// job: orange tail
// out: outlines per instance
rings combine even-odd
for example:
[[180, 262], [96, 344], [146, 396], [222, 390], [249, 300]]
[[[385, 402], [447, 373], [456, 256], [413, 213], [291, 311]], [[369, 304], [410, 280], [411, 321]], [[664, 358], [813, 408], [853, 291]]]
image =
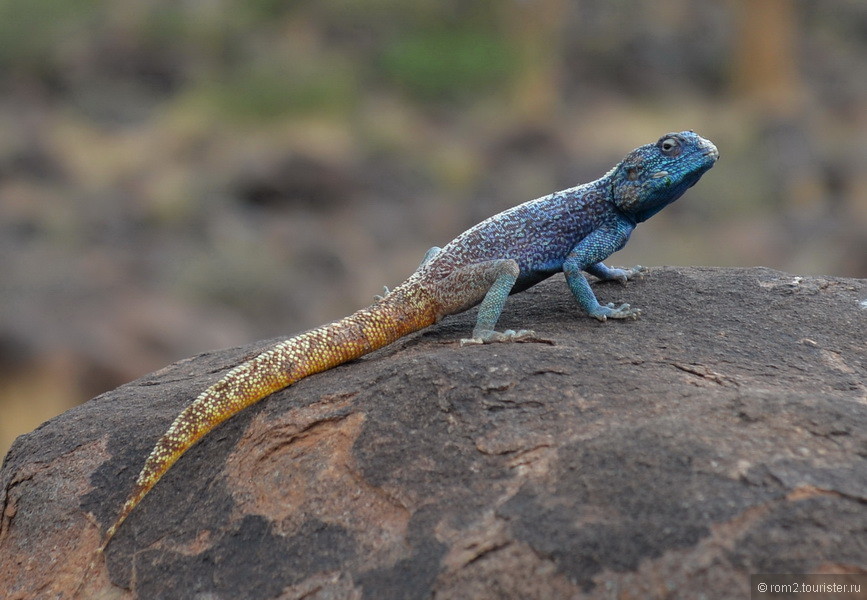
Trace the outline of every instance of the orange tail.
[[309, 331], [280, 343], [252, 359], [232, 369], [219, 381], [204, 391], [182, 411], [154, 447], [139, 475], [132, 491], [115, 521], [108, 530], [99, 551], [104, 550], [120, 526], [143, 498], [180, 457], [201, 438], [230, 417], [271, 394], [309, 375], [329, 369], [385, 346], [408, 334], [433, 324], [436, 319], [436, 307], [417, 285], [411, 285], [407, 282], [373, 305], [336, 322]]

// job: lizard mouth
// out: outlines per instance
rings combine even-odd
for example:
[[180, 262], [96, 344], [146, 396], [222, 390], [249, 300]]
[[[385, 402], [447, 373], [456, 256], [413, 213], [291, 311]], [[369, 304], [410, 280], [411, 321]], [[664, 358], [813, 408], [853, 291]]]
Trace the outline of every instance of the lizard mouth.
[[705, 139], [705, 147], [702, 153], [705, 157], [706, 156], [712, 157], [714, 161], [718, 160], [720, 155], [718, 150], [716, 146], [711, 142]]

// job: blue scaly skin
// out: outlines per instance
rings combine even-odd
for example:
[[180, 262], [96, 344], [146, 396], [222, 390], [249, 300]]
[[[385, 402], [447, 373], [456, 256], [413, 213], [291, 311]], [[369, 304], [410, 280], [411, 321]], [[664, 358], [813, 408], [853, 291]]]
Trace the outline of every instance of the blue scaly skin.
[[389, 344], [440, 319], [481, 304], [472, 336], [461, 343], [481, 343], [529, 338], [534, 334], [528, 330], [498, 332], [494, 329], [509, 294], [521, 291], [562, 270], [571, 292], [584, 311], [599, 320], [637, 318], [641, 311], [628, 306], [600, 305], [581, 271], [605, 280], [626, 281], [640, 273], [644, 268], [612, 269], [601, 262], [624, 246], [635, 227], [678, 198], [714, 165], [719, 156], [715, 145], [690, 131], [664, 135], [658, 142], [637, 148], [600, 179], [516, 206], [488, 219], [465, 232], [444, 247], [431, 249], [415, 272], [397, 288], [387, 292], [372, 305], [338, 321], [288, 339], [232, 369], [185, 408], [153, 448], [116, 520], [108, 529], [98, 552], [103, 552], [122, 523], [154, 485], [189, 448], [219, 424], [254, 403], [310, 374], [324, 371]]
[[492, 217], [463, 233], [441, 250], [431, 248], [416, 275], [423, 283], [441, 291], [438, 295], [445, 314], [453, 314], [481, 302], [473, 337], [462, 343], [481, 343], [533, 336], [531, 331], [497, 333], [494, 329], [508, 295], [525, 289], [560, 271], [564, 272], [569, 288], [580, 306], [591, 316], [600, 320], [637, 318], [641, 311], [627, 305], [599, 304], [582, 271], [604, 280], [628, 281], [644, 270], [640, 265], [628, 270], [608, 268], [602, 261], [624, 246], [634, 228], [677, 199], [714, 165], [719, 155], [714, 144], [691, 131], [665, 135], [656, 143], [637, 148], [600, 179], [522, 204]]

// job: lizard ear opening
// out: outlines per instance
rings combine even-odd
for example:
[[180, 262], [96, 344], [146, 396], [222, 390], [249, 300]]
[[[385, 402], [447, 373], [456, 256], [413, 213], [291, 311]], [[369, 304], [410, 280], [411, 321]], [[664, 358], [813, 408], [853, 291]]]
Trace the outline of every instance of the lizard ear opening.
[[628, 213], [633, 211], [637, 206], [640, 201], [640, 194], [644, 184], [642, 180], [644, 170], [639, 162], [631, 160], [632, 156], [628, 156], [616, 169], [613, 174], [612, 181], [612, 198], [616, 206], [621, 210]]

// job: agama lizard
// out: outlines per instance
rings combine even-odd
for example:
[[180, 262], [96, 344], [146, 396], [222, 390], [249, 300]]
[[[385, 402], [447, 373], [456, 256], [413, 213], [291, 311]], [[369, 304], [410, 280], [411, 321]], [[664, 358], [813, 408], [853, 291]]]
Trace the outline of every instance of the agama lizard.
[[385, 346], [409, 334], [432, 325], [445, 317], [481, 304], [472, 336], [461, 343], [484, 343], [521, 339], [534, 335], [530, 330], [496, 332], [494, 328], [508, 297], [562, 271], [573, 295], [582, 309], [597, 320], [637, 318], [641, 311], [627, 305], [599, 304], [582, 270], [604, 280], [626, 281], [640, 273], [644, 267], [625, 269], [607, 267], [602, 261], [624, 246], [634, 228], [683, 195], [720, 157], [714, 144], [691, 131], [667, 134], [655, 143], [636, 148], [600, 179], [521, 204], [489, 218], [461, 234], [443, 248], [432, 247], [417, 270], [407, 280], [371, 305], [341, 320], [294, 336], [230, 370], [224, 377], [203, 392], [180, 413], [150, 453], [125, 504], [109, 529], [99, 550], [103, 551], [129, 514], [186, 450], [225, 420], [267, 396], [311, 374], [321, 372]]

